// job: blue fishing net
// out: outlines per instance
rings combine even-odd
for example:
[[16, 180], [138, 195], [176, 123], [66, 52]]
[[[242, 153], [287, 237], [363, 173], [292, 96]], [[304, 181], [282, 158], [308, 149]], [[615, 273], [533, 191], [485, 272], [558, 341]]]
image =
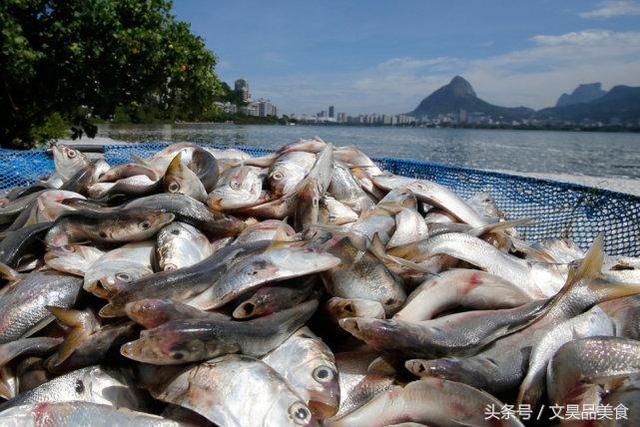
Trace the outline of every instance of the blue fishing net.
[[[507, 213], [510, 219], [529, 217], [535, 219], [534, 223], [517, 228], [524, 238], [531, 241], [553, 238], [572, 238], [581, 248], [586, 248], [600, 232], [604, 232], [606, 252], [611, 255], [640, 256], [640, 197], [577, 185], [432, 163], [393, 159], [376, 159], [382, 169], [401, 175], [431, 180], [450, 188], [465, 199], [483, 191], [492, 195], [500, 209]], [[0, 190], [6, 190], [16, 186], [33, 184], [41, 177], [48, 176], [54, 169], [54, 163], [44, 150], [18, 151], [0, 149]], [[148, 157], [168, 145], [164, 143], [146, 143], [127, 145], [105, 145], [104, 157], [111, 166], [131, 161], [131, 156]], [[236, 147], [253, 155], [265, 155], [269, 150], [244, 147]]]

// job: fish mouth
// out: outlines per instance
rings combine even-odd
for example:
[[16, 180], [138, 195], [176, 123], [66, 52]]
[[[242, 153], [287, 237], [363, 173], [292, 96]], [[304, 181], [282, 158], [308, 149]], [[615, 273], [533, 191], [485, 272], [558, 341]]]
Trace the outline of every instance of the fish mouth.
[[208, 206], [210, 210], [221, 212], [225, 209], [224, 208], [222, 204], [222, 198], [220, 197], [211, 197], [208, 202]]
[[311, 411], [315, 418], [323, 419], [327, 419], [333, 417], [337, 413], [338, 409], [338, 404], [333, 402], [329, 403], [322, 402], [317, 400], [310, 400], [307, 405]]
[[239, 319], [243, 319], [253, 317], [255, 314], [255, 308], [256, 308], [255, 304], [249, 301], [245, 301], [236, 308], [232, 314], [233, 318]]

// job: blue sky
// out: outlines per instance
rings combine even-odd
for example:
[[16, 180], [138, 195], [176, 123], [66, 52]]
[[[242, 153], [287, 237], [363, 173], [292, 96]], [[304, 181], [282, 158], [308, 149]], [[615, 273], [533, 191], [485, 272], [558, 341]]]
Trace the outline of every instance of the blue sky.
[[398, 113], [412, 110], [422, 98], [458, 74], [468, 79], [480, 97], [492, 103], [509, 106], [524, 105], [537, 108], [553, 105], [561, 93], [573, 90], [577, 84], [601, 81], [606, 90], [617, 84], [640, 85], [640, 0], [482, 0], [472, 1], [368, 0], [340, 1], [174, 0], [174, 12], [179, 19], [190, 22], [195, 33], [201, 36], [218, 58], [217, 74], [231, 85], [236, 78], [247, 78], [253, 98], [268, 97], [285, 113], [314, 113], [335, 104], [336, 110], [351, 113], [379, 112]]

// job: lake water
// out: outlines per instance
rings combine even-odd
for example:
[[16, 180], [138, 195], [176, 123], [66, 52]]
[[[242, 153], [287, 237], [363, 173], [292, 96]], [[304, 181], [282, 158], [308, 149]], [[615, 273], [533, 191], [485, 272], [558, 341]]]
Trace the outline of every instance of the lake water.
[[640, 179], [640, 134], [628, 133], [607, 133], [499, 130], [326, 126], [271, 126], [251, 125], [247, 126], [209, 124], [179, 125], [101, 126], [98, 136], [132, 142], [164, 141], [206, 143], [233, 146], [254, 146], [274, 149], [303, 137], [321, 136], [325, 141], [340, 145], [354, 144], [373, 157], [391, 157], [436, 162], [482, 169], [500, 170], [547, 176], [571, 176], [580, 175], [625, 179]]

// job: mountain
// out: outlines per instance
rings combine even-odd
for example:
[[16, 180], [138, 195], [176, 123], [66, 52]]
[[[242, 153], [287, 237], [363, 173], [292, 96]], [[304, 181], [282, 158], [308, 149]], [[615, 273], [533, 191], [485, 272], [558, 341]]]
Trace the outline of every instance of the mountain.
[[608, 122], [614, 119], [618, 119], [622, 121], [637, 120], [640, 118], [640, 87], [633, 87], [620, 85], [614, 87], [607, 93], [603, 96], [589, 102], [585, 102], [557, 107], [547, 108], [539, 111], [535, 114], [535, 118], [551, 120], [562, 120], [578, 122], [586, 119], [594, 121]]
[[482, 113], [488, 116], [495, 117], [502, 117], [506, 119], [517, 119], [529, 116], [535, 111], [526, 107], [510, 108], [493, 105], [477, 97], [476, 93], [470, 83], [460, 76], [455, 76], [450, 83], [436, 90], [430, 95], [422, 100], [414, 110], [408, 114], [416, 117], [420, 117], [425, 115], [436, 116], [439, 114], [458, 114], [460, 110], [464, 110], [470, 113]]
[[607, 92], [602, 89], [601, 83], [597, 82], [598, 83], [583, 84], [579, 85], [571, 94], [562, 94], [556, 103], [556, 107], [560, 107], [574, 104], [590, 102], [604, 96]]

